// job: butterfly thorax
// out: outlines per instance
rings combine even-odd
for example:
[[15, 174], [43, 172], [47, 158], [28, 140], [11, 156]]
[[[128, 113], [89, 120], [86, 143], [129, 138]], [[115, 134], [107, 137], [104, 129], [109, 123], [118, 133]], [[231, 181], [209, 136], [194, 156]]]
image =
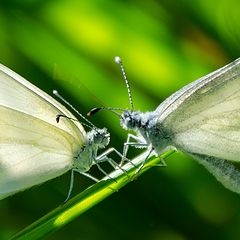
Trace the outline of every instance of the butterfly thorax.
[[158, 152], [160, 152], [169, 145], [170, 142], [169, 135], [164, 129], [161, 123], [158, 121], [159, 117], [154, 110], [154, 112], [147, 112], [143, 113], [139, 111], [133, 111], [127, 110], [123, 112], [123, 113], [120, 120], [120, 123], [123, 128], [127, 130], [132, 130], [136, 132], [138, 136], [142, 136], [147, 144], [152, 146]]
[[107, 130], [106, 128], [100, 129], [94, 128], [86, 134], [86, 140], [84, 145], [79, 152], [74, 163], [74, 168], [81, 172], [87, 172], [95, 162], [97, 156], [97, 152], [99, 148], [104, 148], [109, 144], [110, 140], [110, 135]]

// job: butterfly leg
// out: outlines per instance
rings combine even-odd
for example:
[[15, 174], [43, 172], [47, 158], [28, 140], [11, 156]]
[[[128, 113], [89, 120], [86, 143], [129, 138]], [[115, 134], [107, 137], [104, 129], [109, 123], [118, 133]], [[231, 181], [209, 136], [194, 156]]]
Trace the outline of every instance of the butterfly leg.
[[[144, 141], [143, 143], [142, 139], [132, 134], [128, 134], [127, 139], [128, 140], [124, 143], [122, 159], [120, 165], [122, 166], [124, 162], [127, 155], [127, 153], [130, 145], [131, 146], [132, 146], [136, 148], [146, 148], [148, 146]], [[131, 142], [131, 140], [135, 140], [137, 142]]]
[[151, 166], [162, 167], [167, 167], [167, 165], [163, 158], [159, 156], [160, 163], [159, 164], [155, 164]]
[[85, 176], [89, 178], [95, 182], [97, 182], [101, 181], [87, 173], [83, 172], [79, 172], [78, 170], [74, 169], [72, 169], [71, 172], [70, 185], [67, 197], [64, 202], [64, 203], [68, 201], [71, 195], [73, 187], [74, 181], [74, 172], [76, 172], [80, 173], [80, 174]]
[[[116, 182], [118, 182], [114, 179], [103, 169], [101, 167], [98, 163], [95, 163], [95, 164], [99, 170], [101, 172], [110, 179]], [[106, 159], [106, 161], [110, 161], [108, 160]]]
[[153, 151], [154, 150], [152, 146], [150, 147], [149, 147], [147, 151], [148, 151], [147, 155], [146, 156], [139, 167], [138, 168], [136, 172], [134, 173], [137, 175], [141, 169], [142, 169], [146, 162], [146, 161]]
[[[104, 152], [104, 153], [97, 157], [98, 158], [103, 158], [110, 154], [110, 153], [115, 152], [121, 159], [121, 160], [123, 159], [135, 167], [136, 167], [132, 162], [131, 160], [123, 156], [119, 151], [114, 148], [110, 148], [108, 149]], [[124, 171], [126, 171], [120, 167], [122, 166], [120, 163], [120, 165], [115, 162], [111, 159], [112, 163], [114, 162], [115, 166]]]
[[[160, 162], [159, 164], [155, 164], [152, 166], [161, 167], [166, 167], [167, 165], [163, 158], [162, 159], [161, 154], [159, 154], [159, 158]], [[172, 146], [171, 146], [167, 148], [166, 148], [164, 152], [166, 151], [166, 152], [170, 150], [174, 150], [172, 151], [177, 152], [177, 148]]]
[[[118, 168], [128, 176], [128, 175], [125, 169], [124, 169], [112, 159], [108, 157], [107, 157], [110, 153], [115, 152], [118, 156], [122, 158], [123, 157], [121, 153], [114, 148], [110, 148], [108, 149], [100, 155], [96, 157], [95, 165], [96, 164], [100, 162], [105, 162], [105, 161], [109, 162], [110, 165], [111, 163], [111, 167], [112, 165], [114, 169]], [[127, 159], [125, 160], [132, 164], [134, 164], [128, 159]], [[106, 176], [108, 176], [107, 174]]]

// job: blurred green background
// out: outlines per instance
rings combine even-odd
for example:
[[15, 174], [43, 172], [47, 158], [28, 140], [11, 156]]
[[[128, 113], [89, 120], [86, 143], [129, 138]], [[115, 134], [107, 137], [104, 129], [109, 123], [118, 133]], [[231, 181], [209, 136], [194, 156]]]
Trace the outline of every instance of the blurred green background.
[[[129, 108], [126, 88], [118, 66], [113, 61], [114, 56], [119, 55], [123, 60], [132, 89], [135, 108], [144, 111], [154, 110], [166, 97], [191, 81], [208, 73], [239, 57], [240, 23], [240, 2], [236, 0], [184, 0], [174, 1], [162, 0], [136, 1], [132, 0], [124, 1], [98, 0], [81, 1], [67, 0], [21, 0], [0, 1], [0, 62], [9, 67], [51, 95], [53, 89], [56, 89], [83, 114], [93, 107], [105, 105], [115, 107]], [[113, 240], [124, 239], [173, 240], [196, 239], [240, 239], [240, 196], [227, 190], [220, 184], [201, 166], [178, 152], [167, 159], [168, 168], [153, 168], [138, 179], [130, 183], [123, 189], [93, 208], [58, 232], [47, 239], [78, 239], [93, 240], [98, 239]], [[65, 175], [39, 186], [0, 201], [0, 239], [6, 239], [64, 202], [68, 190], [70, 173]], [[112, 135], [111, 145], [121, 151], [127, 133], [119, 127], [119, 119], [109, 112], [102, 112], [93, 117], [92, 121], [99, 127], [107, 126]], [[73, 196], [93, 183], [87, 179], [79, 175], [75, 180]]]

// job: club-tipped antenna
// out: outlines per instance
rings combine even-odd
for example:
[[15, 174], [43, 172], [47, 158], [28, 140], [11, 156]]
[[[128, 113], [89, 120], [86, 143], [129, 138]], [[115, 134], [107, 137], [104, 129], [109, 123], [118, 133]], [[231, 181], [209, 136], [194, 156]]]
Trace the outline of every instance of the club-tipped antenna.
[[[79, 120], [77, 119], [72, 118], [62, 114], [58, 114], [56, 117], [56, 122], [59, 123], [60, 122], [60, 118], [66, 118], [70, 120], [79, 122]], [[80, 121], [81, 124], [91, 129], [92, 129], [92, 126], [89, 125], [85, 123], [81, 122]]]
[[68, 105], [76, 114], [77, 112], [77, 115], [83, 119], [92, 127], [89, 128], [95, 128], [97, 127], [86, 118], [74, 107], [65, 99], [59, 94], [57, 90], [53, 90], [53, 94], [63, 101], [66, 105]]
[[122, 117], [120, 116], [122, 115], [115, 111], [125, 111], [125, 109], [119, 108], [103, 107], [95, 107], [97, 108], [92, 108], [87, 114], [87, 116], [91, 117], [90, 116], [94, 115], [101, 110], [107, 110], [112, 112], [118, 116], [118, 117]]
[[123, 64], [119, 56], [116, 56], [114, 59], [117, 64], [119, 64], [119, 66], [120, 66], [123, 77], [124, 78], [128, 93], [129, 100], [131, 108], [131, 111], [134, 111], [134, 109], [132, 97], [131, 91], [128, 79], [127, 78], [123, 65]]

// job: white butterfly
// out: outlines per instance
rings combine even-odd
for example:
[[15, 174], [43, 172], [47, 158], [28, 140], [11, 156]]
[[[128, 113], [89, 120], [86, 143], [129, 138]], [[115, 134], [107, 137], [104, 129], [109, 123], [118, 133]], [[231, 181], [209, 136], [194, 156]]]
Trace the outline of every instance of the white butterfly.
[[[110, 135], [106, 128], [100, 129], [96, 128], [92, 123], [88, 121], [91, 126], [92, 130], [86, 133], [81, 123], [69, 119], [76, 119], [65, 107], [48, 95], [24, 79], [19, 75], [2, 65], [0, 65], [0, 200], [8, 196], [59, 176], [72, 169], [70, 189], [68, 196], [69, 198], [72, 187], [74, 170], [96, 181], [99, 181], [87, 173], [91, 166], [96, 164], [103, 173], [105, 173], [97, 163], [104, 161], [109, 161], [112, 165], [116, 165], [110, 158], [106, 157], [109, 153], [115, 151], [119, 156], [123, 156], [112, 147], [97, 157], [97, 149], [106, 147], [109, 143], [110, 139]], [[55, 121], [58, 117], [59, 122]], [[86, 120], [81, 114], [80, 116]]]
[[[143, 113], [139, 111], [134, 111], [133, 106], [130, 89], [122, 63], [118, 56], [114, 59], [120, 66], [126, 83], [130, 98], [131, 110], [124, 110], [120, 118], [120, 124], [124, 129], [135, 131], [137, 135], [129, 134], [126, 142], [124, 146], [123, 156], [126, 156], [129, 146], [142, 147], [148, 148], [149, 153], [154, 152], [159, 156], [170, 147], [174, 147], [192, 157], [207, 168], [225, 187], [235, 192], [240, 193], [240, 171], [235, 165], [240, 162], [240, 58], [229, 64], [187, 85], [172, 95], [159, 105], [155, 111]], [[95, 108], [89, 114], [93, 113], [105, 108]], [[114, 110], [112, 107], [108, 110]]]

